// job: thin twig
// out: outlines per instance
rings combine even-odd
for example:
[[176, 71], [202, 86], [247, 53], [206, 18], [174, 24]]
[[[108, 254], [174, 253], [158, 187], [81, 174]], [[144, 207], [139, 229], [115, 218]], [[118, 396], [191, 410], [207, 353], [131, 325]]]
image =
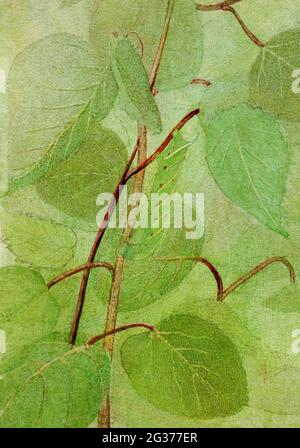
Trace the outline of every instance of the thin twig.
[[217, 284], [217, 301], [221, 301], [223, 296], [224, 287], [223, 286], [223, 282], [220, 274], [214, 265], [208, 260], [204, 258], [197, 256], [181, 256], [176, 257], [156, 257], [152, 259], [155, 261], [196, 261], [203, 264], [209, 268], [215, 279]]
[[251, 41], [260, 47], [265, 47], [265, 44], [256, 36], [254, 34], [247, 26], [237, 12], [231, 5], [233, 5], [240, 2], [242, 0], [229, 0], [217, 4], [209, 5], [196, 4], [196, 8], [200, 11], [221, 11], [228, 12], [232, 13], [242, 28], [245, 33]]
[[200, 109], [195, 109], [189, 113], [183, 118], [180, 121], [168, 135], [162, 143], [157, 149], [157, 150], [153, 152], [151, 156], [148, 157], [145, 161], [134, 168], [128, 173], [126, 178], [126, 182], [134, 175], [138, 173], [139, 171], [143, 170], [151, 163], [155, 160], [155, 158], [165, 150], [172, 140], [174, 136], [174, 133], [178, 131], [190, 120], [196, 115], [200, 113]]
[[[102, 223], [99, 228], [88, 258], [87, 264], [93, 263], [98, 249], [104, 235], [106, 229], [113, 213], [116, 205], [118, 201], [124, 185], [127, 174], [134, 159], [138, 150], [139, 144], [139, 137], [128, 161], [126, 165], [122, 176], [113, 194], [113, 197], [110, 203], [103, 219]], [[80, 287], [75, 311], [72, 321], [71, 325], [71, 329], [69, 339], [69, 343], [73, 345], [75, 344], [79, 326], [81, 316], [85, 298], [85, 294], [90, 271], [90, 267], [86, 267], [88, 268], [84, 269]]]
[[158, 73], [161, 62], [164, 49], [167, 37], [169, 31], [170, 23], [175, 3], [175, 0], [169, 0], [167, 8], [164, 22], [164, 26], [161, 34], [160, 41], [158, 47], [152, 67], [149, 78], [149, 83], [152, 93], [154, 88], [155, 83]]
[[86, 269], [91, 269], [101, 267], [105, 268], [111, 272], [112, 274], [114, 271], [114, 267], [111, 263], [107, 262], [96, 262], [92, 263], [87, 263], [74, 268], [70, 270], [65, 272], [49, 281], [47, 285], [48, 289], [51, 289], [53, 286], [67, 278], [76, 274]]
[[208, 5], [196, 4], [196, 8], [201, 11], [212, 11], [221, 10], [225, 7], [233, 5], [243, 0], [228, 0], [217, 4]]
[[264, 269], [268, 266], [276, 262], [283, 263], [289, 269], [290, 279], [291, 283], [295, 283], [296, 277], [295, 270], [291, 264], [286, 258], [282, 257], [277, 257], [275, 256], [264, 261], [259, 264], [250, 271], [241, 277], [227, 288], [223, 291], [222, 301], [230, 294], [236, 289], [258, 273]]
[[[172, 140], [175, 132], [179, 130], [192, 118], [200, 112], [200, 110], [196, 109], [185, 116], [175, 127], [169, 134], [162, 144], [159, 147], [150, 157], [140, 164], [133, 170], [129, 171], [130, 167], [135, 156], [138, 151], [140, 144], [140, 137], [138, 140], [130, 159], [126, 165], [124, 172], [113, 194], [113, 196], [103, 220], [103, 221], [98, 231], [87, 261], [87, 265], [94, 262], [97, 251], [109, 222], [120, 197], [120, 195], [125, 185], [132, 176], [145, 169], [149, 164], [155, 160], [156, 156], [162, 152]], [[75, 312], [73, 317], [69, 339], [69, 343], [73, 345], [75, 344], [84, 302], [85, 293], [89, 276], [90, 268], [88, 267], [83, 270], [83, 274], [76, 306]]]
[[207, 87], [211, 86], [211, 81], [201, 78], [194, 78], [191, 82], [191, 84], [200, 85], [205, 86], [203, 87]]
[[97, 335], [91, 338], [86, 342], [86, 346], [91, 346], [110, 335], [114, 334], [133, 328], [143, 328], [147, 329], [151, 331], [155, 331], [155, 327], [153, 325], [145, 323], [132, 323], [130, 324], [126, 324], [108, 331], [99, 335]]
[[263, 48], [265, 45], [258, 37], [254, 35], [243, 21], [242, 19], [235, 9], [230, 6], [227, 6], [222, 9], [223, 11], [232, 13], [237, 20], [240, 25], [245, 33], [249, 38], [253, 42], [258, 46]]

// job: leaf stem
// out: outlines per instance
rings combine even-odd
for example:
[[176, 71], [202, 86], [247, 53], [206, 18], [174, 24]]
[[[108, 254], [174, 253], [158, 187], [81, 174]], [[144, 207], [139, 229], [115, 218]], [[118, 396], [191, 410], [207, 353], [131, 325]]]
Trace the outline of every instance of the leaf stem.
[[87, 346], [91, 346], [110, 335], [125, 331], [126, 330], [133, 328], [143, 328], [147, 329], [151, 331], [155, 331], [155, 327], [153, 325], [145, 323], [132, 323], [130, 324], [126, 324], [110, 330], [99, 335], [97, 335], [89, 339], [86, 343]]
[[155, 261], [196, 261], [203, 264], [208, 267], [209, 271], [210, 270], [214, 277], [216, 281], [218, 290], [217, 291], [217, 301], [221, 301], [222, 300], [224, 288], [222, 279], [220, 274], [214, 265], [208, 260], [204, 258], [197, 256], [179, 256], [177, 257], [156, 257], [152, 259]]
[[[128, 161], [126, 165], [122, 176], [113, 194], [113, 197], [109, 205], [104, 217], [101, 225], [99, 228], [97, 233], [87, 261], [87, 265], [93, 264], [98, 249], [104, 235], [106, 229], [114, 210], [115, 206], [119, 199], [122, 189], [124, 185], [127, 174], [139, 148], [139, 137]], [[89, 277], [90, 269], [89, 267], [86, 267], [83, 272], [82, 278], [77, 301], [75, 312], [72, 320], [69, 341], [70, 344], [74, 345], [76, 341], [79, 325], [80, 320], [84, 303], [86, 290]]]
[[47, 285], [48, 289], [51, 289], [53, 286], [69, 277], [74, 275], [88, 268], [88, 269], [92, 269], [100, 267], [106, 268], [108, 270], [112, 273], [114, 272], [114, 268], [112, 264], [108, 262], [96, 262], [92, 263], [86, 263], [70, 270], [65, 272], [49, 281]]
[[170, 23], [175, 3], [175, 0], [169, 0], [167, 8], [164, 22], [164, 26], [161, 34], [159, 43], [158, 47], [152, 67], [149, 78], [149, 82], [152, 93], [154, 88], [155, 83], [158, 73], [161, 62], [164, 49], [167, 37], [169, 31]]
[[[113, 194], [113, 197], [109, 205], [101, 225], [98, 231], [87, 261], [87, 267], [83, 270], [83, 274], [78, 297], [76, 307], [71, 326], [71, 330], [69, 338], [69, 343], [73, 345], [75, 344], [85, 298], [85, 294], [90, 271], [90, 264], [93, 263], [98, 249], [114, 210], [119, 200], [122, 191], [125, 185], [132, 176], [144, 170], [149, 164], [155, 160], [156, 156], [160, 154], [168, 145], [172, 140], [175, 132], [180, 129], [192, 118], [200, 112], [200, 110], [196, 109], [185, 116], [174, 128], [155, 152], [148, 158], [144, 160], [140, 159], [137, 167], [130, 171], [130, 167], [135, 156], [141, 149], [141, 139], [144, 138], [142, 134], [146, 132], [144, 127], [141, 129], [137, 143], [129, 160], [126, 166], [123, 174]], [[141, 184], [138, 191], [135, 186], [135, 192], [141, 191]]]
[[[115, 270], [108, 306], [105, 330], [109, 331], [115, 328], [117, 316], [124, 262], [123, 256], [119, 254], [116, 261]], [[152, 95], [156, 95], [155, 83], [159, 69], [168, 33], [175, 0], [168, 0], [168, 2], [163, 29], [161, 35], [159, 43], [153, 63], [149, 78], [149, 84]], [[136, 173], [134, 189], [135, 193], [142, 192], [144, 176], [144, 170], [147, 166], [142, 166], [147, 159], [147, 128], [141, 127], [139, 135], [138, 158], [138, 165], [140, 168]], [[110, 414], [110, 397], [108, 393], [99, 414], [98, 421], [98, 427], [111, 427]], [[112, 360], [114, 341], [114, 335], [112, 334], [105, 338], [104, 343], [104, 347], [109, 353]], [[123, 235], [123, 244], [128, 244], [132, 233], [132, 229], [128, 223]], [[128, 176], [129, 169], [125, 177], [125, 184], [132, 175]], [[171, 141], [174, 136], [172, 134]]]
[[260, 47], [265, 47], [265, 45], [258, 37], [254, 35], [254, 33], [250, 31], [250, 30], [244, 22], [241, 17], [237, 12], [235, 9], [230, 6], [227, 6], [222, 9], [223, 11], [232, 13], [242, 28], [245, 33], [253, 43]]
[[270, 265], [274, 263], [279, 262], [285, 265], [289, 269], [290, 279], [291, 283], [295, 283], [296, 277], [295, 270], [291, 264], [286, 258], [282, 257], [274, 256], [260, 263], [247, 273], [242, 276], [228, 287], [224, 291], [221, 300], [222, 301], [230, 294], [236, 289], [246, 282], [251, 278], [264, 269]]
[[199, 84], [197, 85], [203, 85], [201, 86], [208, 87], [212, 85], [211, 81], [201, 78], [194, 78], [191, 82], [191, 84], [195, 85]]
[[240, 25], [244, 32], [252, 42], [256, 45], [260, 47], [265, 47], [265, 44], [256, 36], [254, 34], [247, 26], [244, 22], [241, 17], [237, 12], [231, 5], [235, 4], [241, 1], [242, 0], [229, 0], [221, 3], [216, 4], [212, 5], [208, 5], [196, 4], [196, 8], [200, 11], [221, 11], [228, 12], [232, 13]]
[[186, 116], [181, 119], [179, 123], [175, 126], [158, 148], [143, 162], [139, 164], [134, 168], [130, 171], [128, 173], [126, 178], [126, 182], [134, 175], [143, 170], [151, 163], [155, 160], [156, 157], [164, 151], [172, 140], [174, 136], [175, 132], [179, 131], [184, 125], [196, 115], [200, 113], [200, 109], [195, 109], [187, 114]]

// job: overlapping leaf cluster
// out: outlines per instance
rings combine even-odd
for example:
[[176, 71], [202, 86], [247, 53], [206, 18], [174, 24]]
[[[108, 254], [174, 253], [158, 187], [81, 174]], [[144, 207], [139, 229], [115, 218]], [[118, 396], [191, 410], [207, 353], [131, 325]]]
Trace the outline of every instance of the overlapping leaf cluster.
[[[89, 21], [89, 32], [86, 38], [53, 29], [48, 35], [33, 41], [17, 54], [11, 66], [8, 79], [9, 127], [8, 156], [9, 189], [3, 199], [2, 232], [13, 266], [1, 268], [0, 327], [6, 331], [7, 353], [1, 361], [0, 425], [7, 426], [87, 426], [95, 417], [107, 389], [109, 369], [100, 343], [91, 348], [81, 344], [89, 337], [102, 331], [111, 279], [110, 274], [100, 271], [92, 272], [79, 334], [79, 343], [72, 352], [65, 342], [74, 309], [80, 278], [76, 276], [48, 291], [47, 281], [63, 271], [85, 262], [96, 231], [97, 197], [101, 192], [112, 192], [122, 174], [130, 149], [128, 142], [137, 137], [126, 134], [140, 125], [148, 127], [150, 143], [162, 138], [176, 122], [178, 112], [175, 106], [163, 103], [163, 99], [184, 96], [189, 110], [199, 103], [195, 89], [189, 91], [192, 79], [199, 75], [203, 58], [202, 26], [193, 1], [177, 0], [156, 84], [158, 95], [153, 97], [149, 88], [148, 79], [162, 29], [167, 1], [134, 1], [104, 0], [96, 4]], [[145, 193], [197, 192], [199, 188], [197, 173], [191, 177], [191, 162], [205, 153], [211, 174], [226, 197], [247, 213], [247, 220], [255, 219], [279, 235], [287, 236], [282, 217], [290, 160], [288, 122], [299, 115], [299, 101], [291, 92], [291, 71], [300, 59], [299, 30], [288, 30], [276, 36], [261, 49], [247, 77], [216, 81], [200, 102], [204, 109], [202, 121], [193, 125], [198, 134], [205, 130], [205, 144], [192, 140], [190, 130], [179, 134], [159, 158], [146, 180]], [[157, 325], [157, 332], [129, 337], [122, 348], [121, 361], [133, 387], [142, 397], [157, 408], [172, 414], [201, 419], [224, 417], [238, 413], [248, 404], [256, 379], [253, 369], [246, 374], [247, 360], [242, 358], [239, 328], [228, 338], [226, 325], [215, 322], [206, 309], [204, 318], [197, 317], [191, 312], [177, 313]], [[185, 238], [185, 229], [137, 229], [123, 255], [125, 259], [120, 302], [120, 314], [161, 306], [165, 297], [191, 272], [192, 262], [166, 262], [158, 258], [200, 255], [204, 241], [190, 241]], [[120, 247], [121, 230], [107, 230], [96, 260], [114, 261]], [[125, 116], [125, 129], [121, 135], [108, 127], [113, 117]], [[80, 7], [77, 1], [60, 2], [63, 10]], [[262, 394], [260, 406], [268, 408], [266, 395]]]

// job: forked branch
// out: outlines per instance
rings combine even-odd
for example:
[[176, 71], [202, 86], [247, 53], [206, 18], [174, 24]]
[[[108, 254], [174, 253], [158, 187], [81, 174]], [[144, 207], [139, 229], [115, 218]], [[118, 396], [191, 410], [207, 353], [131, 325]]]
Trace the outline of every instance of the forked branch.
[[156, 159], [156, 157], [164, 151], [173, 139], [175, 133], [178, 131], [189, 121], [196, 115], [200, 113], [200, 109], [195, 109], [189, 113], [182, 119], [180, 121], [173, 129], [168, 135], [162, 143], [152, 155], [150, 156], [143, 162], [134, 168], [128, 173], [126, 179], [126, 183], [133, 176], [139, 172], [143, 170], [151, 163]]
[[200, 112], [199, 108], [187, 114], [175, 127], [169, 134], [163, 142], [153, 154], [135, 168], [130, 171], [130, 167], [139, 148], [140, 144], [140, 139], [138, 139], [137, 143], [129, 160], [126, 166], [123, 174], [115, 190], [111, 201], [105, 214], [103, 222], [98, 231], [89, 256], [86, 269], [84, 267], [76, 308], [72, 322], [69, 340], [70, 344], [74, 345], [76, 340], [78, 329], [83, 307], [85, 295], [90, 269], [90, 264], [93, 263], [98, 249], [105, 232], [115, 208], [119, 201], [120, 195], [125, 185], [132, 176], [143, 170], [152, 162], [153, 162], [158, 155], [163, 152], [172, 140], [175, 132], [180, 130], [188, 121]]

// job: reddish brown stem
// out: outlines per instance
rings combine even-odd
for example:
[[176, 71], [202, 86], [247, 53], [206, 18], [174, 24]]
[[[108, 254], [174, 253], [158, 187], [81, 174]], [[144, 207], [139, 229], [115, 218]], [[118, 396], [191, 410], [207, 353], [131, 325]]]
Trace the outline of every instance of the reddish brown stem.
[[[113, 213], [116, 205], [118, 202], [122, 189], [125, 184], [125, 180], [127, 176], [127, 174], [139, 148], [139, 137], [137, 141], [129, 160], [126, 165], [122, 176], [113, 194], [113, 197], [110, 203], [103, 219], [102, 223], [99, 228], [87, 261], [87, 265], [93, 263], [99, 246], [104, 235], [106, 229]], [[72, 321], [70, 334], [69, 339], [69, 343], [75, 345], [80, 320], [84, 303], [86, 289], [90, 271], [90, 267], [86, 267], [88, 268], [84, 269], [79, 292], [75, 312]]]
[[189, 113], [182, 119], [180, 121], [168, 135], [164, 141], [162, 143], [152, 155], [150, 156], [143, 162], [136, 167], [131, 170], [127, 175], [126, 180], [126, 182], [133, 176], [137, 174], [139, 172], [143, 170], [151, 163], [155, 160], [155, 158], [165, 150], [172, 140], [174, 136], [174, 133], [178, 131], [190, 120], [196, 115], [200, 113], [200, 109], [195, 109]]
[[153, 63], [151, 71], [149, 78], [149, 83], [152, 94], [154, 91], [154, 87], [155, 83], [159, 70], [166, 41], [169, 30], [170, 24], [175, 3], [175, 0], [169, 0], [164, 22], [164, 26], [161, 34], [159, 43]]
[[133, 328], [143, 328], [147, 329], [151, 331], [155, 331], [155, 327], [153, 325], [145, 323], [132, 323], [130, 324], [126, 324], [106, 332], [99, 335], [97, 335], [89, 339], [86, 343], [87, 346], [91, 346], [110, 335], [114, 334]]
[[223, 286], [223, 282], [220, 274], [214, 265], [208, 260], [204, 258], [197, 256], [187, 256], [179, 257], [181, 256], [177, 257], [165, 257], [153, 258], [153, 260], [158, 261], [196, 261], [203, 264], [209, 268], [215, 279], [217, 284], [217, 301], [221, 301], [223, 296], [224, 287]]
[[196, 78], [191, 81], [191, 84], [201, 85], [205, 87], [209, 87], [211, 84], [212, 83], [208, 80], [200, 78]]
[[296, 275], [293, 267], [287, 259], [283, 257], [272, 257], [262, 262], [252, 269], [252, 270], [245, 274], [233, 283], [227, 288], [223, 291], [222, 301], [230, 294], [236, 289], [246, 282], [251, 278], [264, 269], [268, 266], [276, 262], [282, 263], [289, 269], [290, 279], [291, 283], [295, 283], [296, 279]]
[[[200, 112], [200, 110], [196, 109], [185, 116], [175, 127], [155, 152], [150, 157], [140, 164], [134, 169], [129, 172], [130, 167], [140, 145], [140, 140], [139, 138], [133, 152], [126, 166], [123, 174], [113, 194], [112, 200], [109, 205], [101, 225], [98, 231], [88, 258], [87, 264], [93, 263], [99, 246], [117, 203], [118, 203], [121, 193], [125, 185], [132, 176], [145, 169], [149, 164], [155, 160], [156, 156], [162, 152], [172, 140], [175, 132], [181, 129], [189, 120]], [[82, 312], [87, 284], [89, 276], [90, 269], [88, 266], [83, 272], [76, 308], [72, 322], [69, 340], [70, 344], [74, 345], [76, 340], [80, 320]]]
[[108, 270], [112, 273], [114, 272], [114, 268], [112, 264], [107, 262], [96, 262], [94, 263], [87, 263], [74, 268], [70, 270], [65, 272], [49, 281], [47, 285], [48, 289], [51, 289], [53, 286], [69, 277], [70, 277], [88, 268], [88, 269], [92, 269], [100, 267], [106, 268]]
[[223, 11], [232, 13], [242, 28], [245, 33], [249, 38], [253, 42], [258, 46], [263, 48], [265, 45], [263, 42], [254, 35], [243, 21], [242, 19], [235, 9], [230, 6], [224, 6], [222, 9]]
[[199, 11], [221, 11], [228, 12], [232, 13], [249, 39], [258, 46], [261, 47], [265, 47], [265, 44], [258, 38], [254, 34], [247, 26], [237, 12], [231, 5], [233, 5], [240, 2], [242, 0], [230, 0], [219, 3], [211, 5], [207, 5], [197, 4], [196, 7]]

